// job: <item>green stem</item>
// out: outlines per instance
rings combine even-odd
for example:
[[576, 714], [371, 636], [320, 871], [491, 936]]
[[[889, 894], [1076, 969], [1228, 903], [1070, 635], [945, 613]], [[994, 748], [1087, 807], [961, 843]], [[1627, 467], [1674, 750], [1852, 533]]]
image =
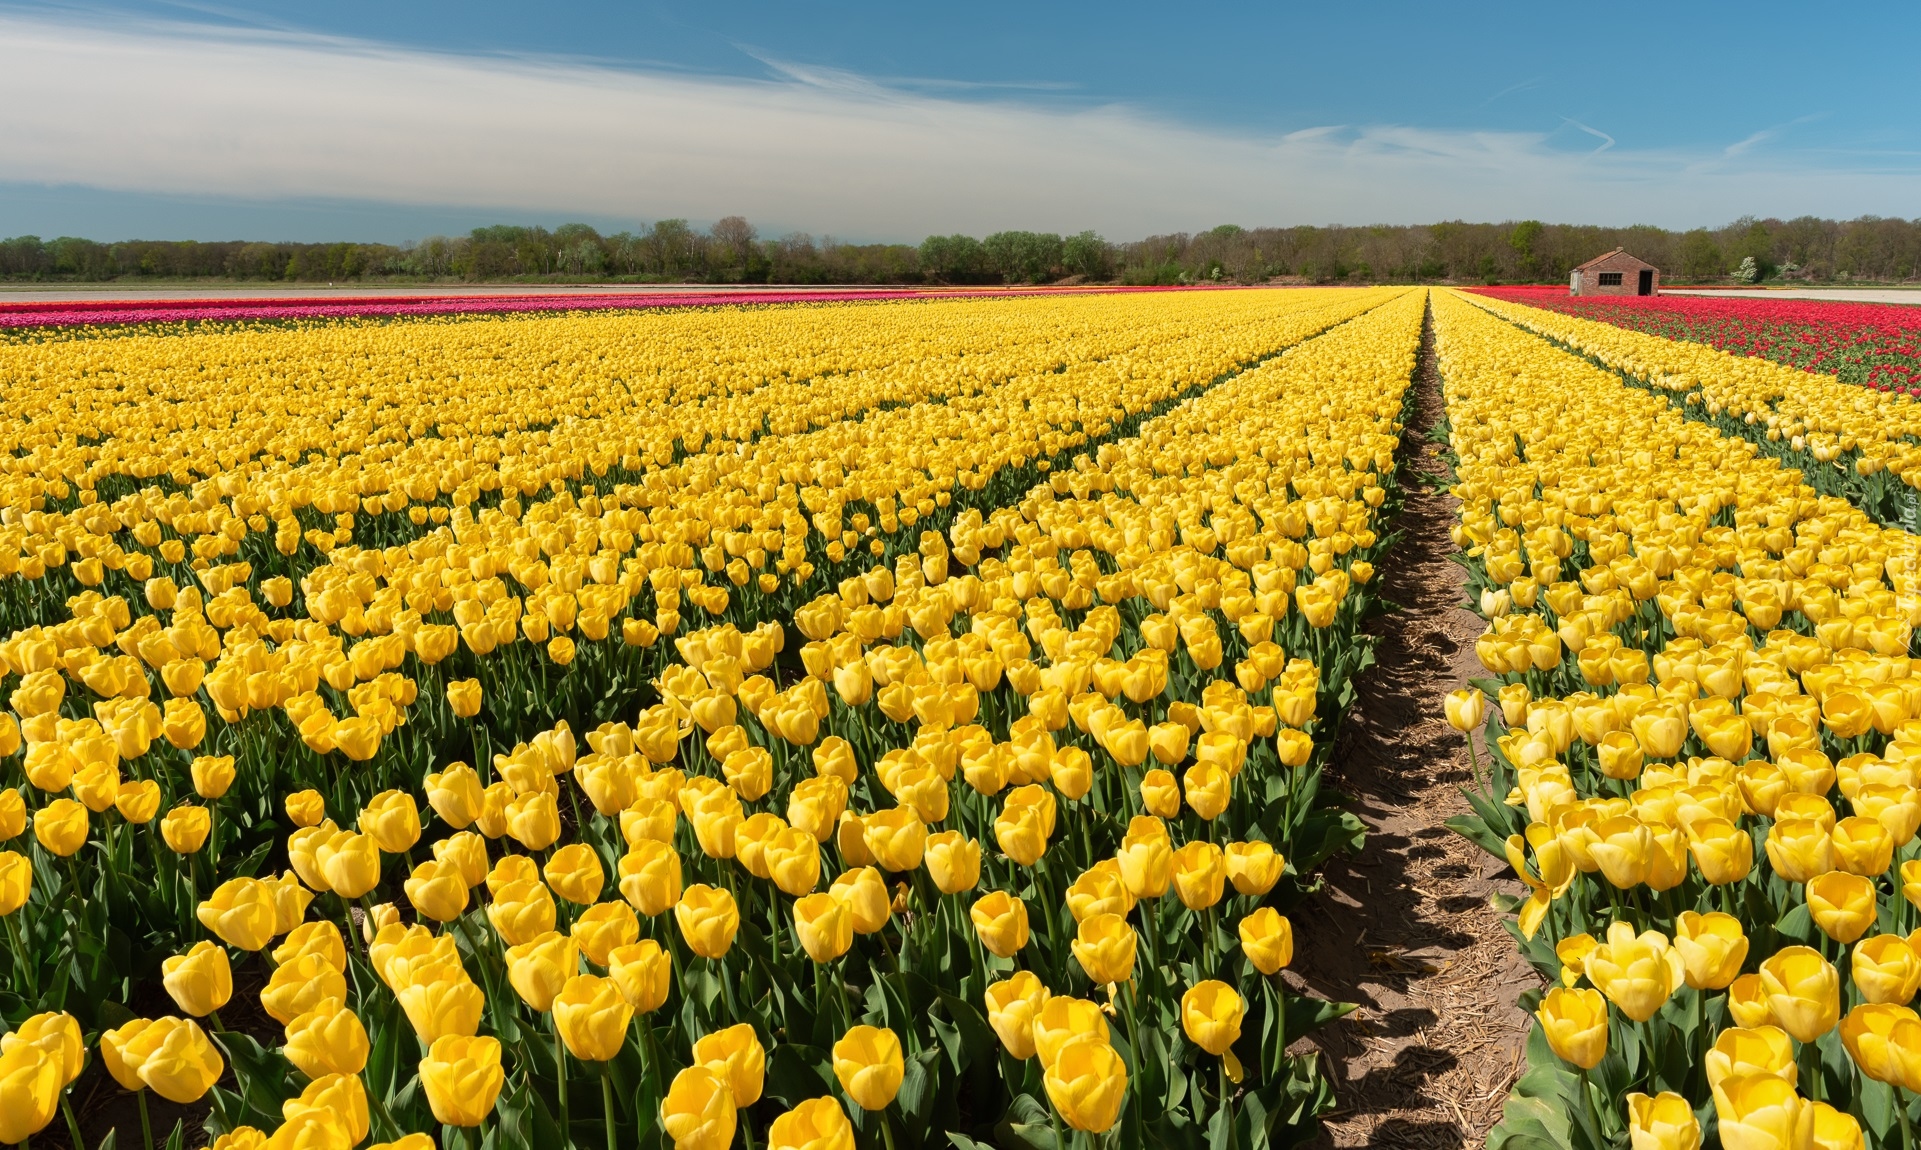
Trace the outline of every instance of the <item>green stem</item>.
[[146, 1150], [154, 1150], [154, 1143], [147, 1099], [147, 1090], [143, 1088], [137, 1092], [138, 1103]]
[[616, 1133], [616, 1116], [610, 1068], [607, 1064], [603, 1064], [601, 1078], [604, 1114], [606, 1127], [606, 1139], [608, 1150], [617, 1150]]
[[[86, 1145], [83, 1134], [71, 1104], [68, 1092], [63, 1088], [60, 1101], [61, 1108], [66, 1121], [75, 1150], [86, 1150]], [[26, 1146], [24, 1139], [21, 1145]]]
[[571, 1142], [569, 1097], [566, 1073], [566, 1063], [567, 1055], [556, 1020], [550, 1015], [550, 1021], [554, 1023], [554, 1047], [557, 1071], [557, 1087], [559, 1111], [559, 1122], [563, 1147]]

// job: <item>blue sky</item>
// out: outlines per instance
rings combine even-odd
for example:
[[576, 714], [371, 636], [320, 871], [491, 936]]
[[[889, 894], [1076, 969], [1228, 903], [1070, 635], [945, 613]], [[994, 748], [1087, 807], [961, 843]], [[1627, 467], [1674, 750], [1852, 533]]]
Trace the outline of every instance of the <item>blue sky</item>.
[[764, 230], [915, 241], [930, 231], [1092, 227], [1116, 239], [1206, 226], [1521, 218], [1687, 227], [1754, 215], [1921, 215], [1921, 93], [1912, 82], [1921, 17], [1912, 5], [1659, 4], [775, 4], [410, 2], [0, 3], [0, 234], [405, 240], [489, 222], [581, 219], [612, 230], [668, 216], [746, 215]]

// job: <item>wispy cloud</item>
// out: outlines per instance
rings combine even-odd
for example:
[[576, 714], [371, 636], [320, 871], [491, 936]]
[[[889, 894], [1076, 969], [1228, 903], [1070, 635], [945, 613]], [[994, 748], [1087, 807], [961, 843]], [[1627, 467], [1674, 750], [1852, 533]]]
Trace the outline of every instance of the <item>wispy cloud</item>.
[[531, 58], [453, 56], [262, 28], [0, 13], [7, 65], [0, 75], [0, 180], [254, 200], [309, 198], [590, 215], [634, 220], [738, 214], [852, 236], [914, 239], [930, 231], [1093, 227], [1118, 237], [1237, 221], [1245, 224], [1531, 217], [1692, 225], [1752, 212], [1844, 214], [1900, 211], [1921, 195], [1921, 165], [1908, 158], [1790, 155], [1781, 149], [1664, 151], [1619, 147], [1606, 132], [1568, 121], [1603, 144], [1585, 155], [1551, 145], [1551, 132], [1441, 131], [1398, 125], [1336, 125], [1270, 135], [1200, 128], [1125, 106], [1093, 106], [1004, 93], [966, 99], [926, 81], [890, 82], [766, 57], [770, 78], [749, 80]]
[[1577, 120], [1563, 116], [1563, 122], [1582, 132], [1601, 140], [1601, 144], [1588, 154], [1592, 155], [1607, 151], [1615, 147], [1617, 142], [1614, 137]]

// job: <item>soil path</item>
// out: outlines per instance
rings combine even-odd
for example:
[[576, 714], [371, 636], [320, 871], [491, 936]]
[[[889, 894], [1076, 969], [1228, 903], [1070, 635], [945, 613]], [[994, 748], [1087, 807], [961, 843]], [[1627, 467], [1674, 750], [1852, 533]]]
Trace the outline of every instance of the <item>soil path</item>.
[[[1375, 620], [1378, 664], [1358, 683], [1360, 697], [1337, 745], [1332, 780], [1369, 828], [1361, 855], [1331, 861], [1324, 871], [1326, 887], [1293, 916], [1302, 949], [1292, 970], [1318, 996], [1361, 1005], [1359, 1010], [1314, 1037], [1335, 1068], [1338, 1105], [1317, 1145], [1454, 1148], [1480, 1144], [1496, 1118], [1517, 1071], [1529, 1019], [1514, 1003], [1520, 992], [1539, 984], [1487, 902], [1491, 892], [1520, 890], [1504, 865], [1445, 828], [1445, 820], [1469, 809], [1458, 791], [1470, 778], [1465, 742], [1443, 719], [1443, 698], [1479, 671], [1472, 643], [1485, 627], [1464, 603], [1463, 570], [1449, 559], [1458, 500], [1437, 487], [1411, 486], [1397, 526], [1406, 534], [1380, 572], [1387, 598], [1401, 607]], [[1423, 340], [1415, 423], [1404, 440], [1403, 455], [1416, 475], [1438, 479], [1448, 473], [1427, 433], [1444, 414], [1430, 323]]]

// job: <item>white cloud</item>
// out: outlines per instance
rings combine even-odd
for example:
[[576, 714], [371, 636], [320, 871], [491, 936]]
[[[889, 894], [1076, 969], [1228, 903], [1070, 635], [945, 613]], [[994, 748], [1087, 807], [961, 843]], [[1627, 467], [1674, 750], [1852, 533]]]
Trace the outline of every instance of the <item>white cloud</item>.
[[1551, 145], [1548, 133], [1437, 131], [1396, 125], [1330, 126], [1265, 137], [1189, 126], [1125, 106], [1060, 108], [1041, 102], [964, 100], [782, 61], [767, 81], [611, 69], [564, 61], [444, 55], [316, 36], [13, 13], [0, 15], [0, 181], [82, 185], [121, 191], [259, 199], [326, 198], [650, 219], [738, 214], [852, 237], [915, 239], [931, 230], [1096, 229], [1120, 238], [1231, 221], [1253, 224], [1520, 218], [1694, 226], [1742, 214], [1900, 214], [1921, 194], [1921, 177], [1906, 158], [1822, 156], [1822, 162], [1760, 146], [1766, 136], [1702, 154], [1607, 145], [1589, 156]]

